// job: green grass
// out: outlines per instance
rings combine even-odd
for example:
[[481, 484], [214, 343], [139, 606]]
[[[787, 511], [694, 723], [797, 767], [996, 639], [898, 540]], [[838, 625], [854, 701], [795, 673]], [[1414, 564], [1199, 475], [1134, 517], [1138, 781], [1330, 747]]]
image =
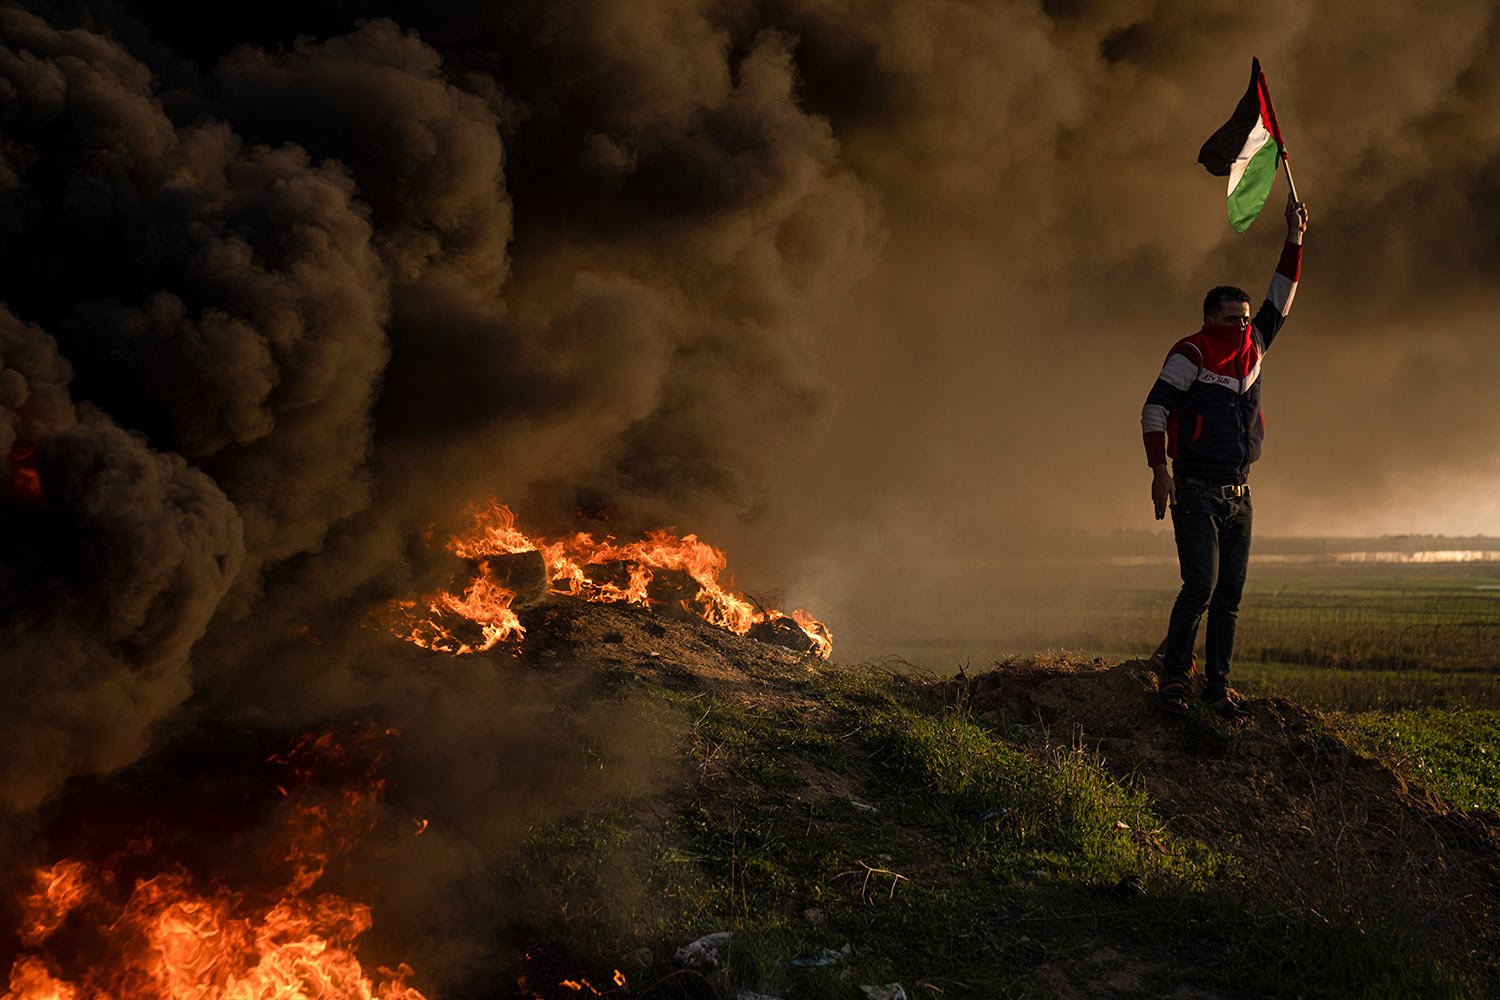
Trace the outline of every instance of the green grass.
[[[1425, 707], [1500, 709], [1500, 563], [1439, 565], [1252, 565], [1239, 620], [1233, 683], [1254, 695], [1279, 695], [1331, 712], [1401, 711]], [[951, 614], [983, 623], [990, 637], [958, 629], [948, 638], [931, 640], [910, 653], [920, 662], [957, 664], [985, 649], [990, 660], [1047, 648], [1122, 659], [1148, 655], [1161, 640], [1178, 583], [1173, 566], [1144, 567], [1097, 567], [1071, 572], [1066, 580], [1022, 578], [1015, 589], [992, 595], [985, 609], [958, 607]]]
[[898, 704], [879, 705], [864, 716], [861, 732], [892, 810], [907, 821], [940, 827], [950, 848], [951, 861], [959, 868], [1013, 881], [1041, 871], [1050, 879], [1099, 886], [1161, 878], [1199, 886], [1222, 869], [1225, 858], [1191, 856], [1191, 847], [1166, 834], [1142, 793], [1112, 779], [1095, 756], [1083, 749], [1029, 748], [1002, 740], [961, 712], [933, 713]]
[[1255, 696], [1281, 695], [1308, 706], [1331, 711], [1361, 712], [1372, 711], [1399, 711], [1426, 707], [1442, 709], [1500, 709], [1500, 674], [1449, 670], [1361, 670], [1269, 662], [1240, 663], [1234, 670], [1234, 687]]
[[1426, 788], [1455, 808], [1500, 810], [1500, 711], [1488, 710], [1445, 711], [1434, 707], [1394, 712], [1366, 712], [1341, 715], [1337, 719], [1346, 741], [1389, 764], [1394, 770]]
[[[1500, 564], [1379, 566], [1252, 566], [1240, 612], [1237, 647], [1238, 663], [1248, 668], [1261, 664], [1354, 670], [1500, 675]], [[1148, 655], [1162, 638], [1178, 584], [1173, 566], [1077, 568], [1064, 576], [1019, 574], [1001, 593], [986, 590], [984, 605], [970, 605], [968, 591], [942, 596], [953, 626], [921, 642], [922, 649], [892, 649], [922, 662], [942, 664], [1061, 648], [1114, 657]]]
[[[1048, 996], [1047, 970], [1065, 970], [1070, 979], [1123, 975], [1122, 995], [1163, 996], [1184, 986], [1236, 995], [1294, 995], [1310, 997], [1473, 996], [1436, 958], [1406, 951], [1372, 919], [1363, 928], [1286, 910], [1261, 894], [1232, 854], [1170, 832], [1136, 783], [1112, 776], [1088, 748], [1047, 748], [1008, 724], [987, 725], [940, 700], [935, 687], [910, 677], [830, 668], [816, 677], [780, 678], [781, 697], [750, 707], [707, 694], [657, 693], [682, 711], [690, 726], [682, 748], [692, 779], [668, 804], [623, 803], [534, 831], [517, 890], [548, 901], [553, 917], [538, 932], [607, 966], [644, 947], [652, 960], [632, 974], [634, 996], [728, 998], [743, 989], [801, 1000], [857, 997], [857, 984], [901, 981], [913, 997]], [[682, 971], [670, 960], [673, 949], [705, 933], [723, 930], [736, 935], [724, 970]], [[804, 969], [792, 964], [825, 948], [844, 954], [835, 967]]]

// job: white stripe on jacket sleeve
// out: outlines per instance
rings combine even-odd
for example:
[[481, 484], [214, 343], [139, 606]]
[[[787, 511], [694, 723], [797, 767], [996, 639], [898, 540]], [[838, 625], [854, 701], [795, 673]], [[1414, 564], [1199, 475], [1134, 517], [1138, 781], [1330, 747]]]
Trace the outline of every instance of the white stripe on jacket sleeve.
[[1166, 408], [1156, 404], [1147, 403], [1143, 408], [1141, 418], [1142, 433], [1163, 433], [1167, 430], [1168, 412]]
[[1278, 271], [1273, 274], [1267, 294], [1267, 298], [1284, 318], [1289, 314], [1296, 291], [1297, 283], [1287, 276]]
[[1178, 390], [1185, 391], [1196, 381], [1200, 367], [1183, 355], [1174, 351], [1166, 360], [1159, 378]]

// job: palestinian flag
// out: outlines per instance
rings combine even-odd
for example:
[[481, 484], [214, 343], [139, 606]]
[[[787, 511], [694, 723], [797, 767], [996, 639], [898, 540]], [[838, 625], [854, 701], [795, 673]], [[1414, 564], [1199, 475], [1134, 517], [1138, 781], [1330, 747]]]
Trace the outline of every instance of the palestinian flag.
[[1242, 234], [1251, 225], [1268, 197], [1283, 150], [1283, 142], [1266, 79], [1258, 59], [1253, 59], [1249, 86], [1230, 119], [1202, 145], [1198, 159], [1212, 175], [1228, 177], [1228, 217], [1233, 228]]

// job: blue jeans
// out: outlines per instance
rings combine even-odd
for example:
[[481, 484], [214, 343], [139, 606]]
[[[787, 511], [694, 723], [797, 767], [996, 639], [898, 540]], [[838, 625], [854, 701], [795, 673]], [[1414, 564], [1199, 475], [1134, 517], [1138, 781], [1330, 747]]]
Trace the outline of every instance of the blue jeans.
[[1247, 572], [1252, 532], [1252, 506], [1250, 497], [1222, 497], [1218, 489], [1193, 479], [1176, 480], [1176, 502], [1171, 507], [1182, 585], [1172, 610], [1163, 657], [1163, 679], [1182, 679], [1189, 673], [1200, 620], [1206, 608], [1208, 613], [1205, 672], [1210, 689], [1227, 687], [1236, 629], [1238, 609]]

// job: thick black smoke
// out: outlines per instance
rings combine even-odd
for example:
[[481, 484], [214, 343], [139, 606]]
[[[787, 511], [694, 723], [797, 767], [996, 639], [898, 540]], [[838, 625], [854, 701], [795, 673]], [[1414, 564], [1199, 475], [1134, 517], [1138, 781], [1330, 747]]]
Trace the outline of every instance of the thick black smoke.
[[41, 478], [43, 498], [14, 494], [7, 500], [0, 543], [0, 640], [12, 713], [0, 739], [4, 762], [0, 802], [7, 810], [28, 809], [42, 801], [71, 773], [111, 770], [130, 762], [145, 749], [146, 730], [191, 694], [184, 664], [243, 561], [242, 523], [233, 505], [211, 479], [177, 455], [157, 452], [94, 405], [75, 406], [68, 396], [69, 366], [45, 332], [0, 308], [0, 443], [13, 468], [24, 463]]
[[3, 362], [3, 680], [23, 697], [4, 739], [0, 807], [20, 815], [64, 791], [62, 815], [95, 787], [82, 776], [116, 772], [155, 745], [212, 758], [214, 742], [243, 728], [281, 734], [356, 716], [401, 728], [400, 805], [434, 821], [407, 866], [366, 872], [405, 941], [451, 984], [504, 953], [481, 934], [529, 904], [465, 890], [535, 823], [591, 800], [653, 788], [671, 723], [617, 702], [597, 711], [557, 679], [514, 675], [503, 661], [447, 664], [361, 627], [370, 609], [447, 571], [421, 541], [431, 525], [453, 526], [467, 502], [495, 494], [549, 529], [568, 524], [580, 503], [621, 531], [677, 521], [712, 536], [765, 512], [767, 479], [788, 469], [796, 439], [830, 398], [817, 353], [828, 323], [875, 264], [884, 233], [875, 193], [844, 166], [830, 123], [801, 106], [794, 36], [763, 24], [740, 40], [701, 11], [643, 22], [626, 9], [496, 19], [450, 54], [432, 42], [444, 27], [388, 17], [269, 10], [224, 35], [184, 32], [195, 13], [95, 7], [0, 9], [0, 111]]
[[[3, 412], [21, 453], [34, 447], [45, 496], [15, 498], [4, 529], [15, 567], [0, 597], [15, 633], [5, 667], [35, 695], [14, 738], [36, 752], [10, 756], [0, 782], [13, 809], [33, 806], [73, 773], [114, 769], [140, 751], [153, 728], [194, 692], [228, 712], [272, 698], [291, 674], [321, 711], [378, 697], [326, 655], [322, 679], [296, 651], [310, 623], [325, 633], [415, 585], [427, 568], [416, 539], [431, 522], [450, 523], [467, 501], [493, 494], [562, 525], [580, 502], [607, 509], [620, 529], [681, 519], [709, 535], [761, 510], [767, 476], [829, 395], [816, 358], [819, 337], [855, 282], [873, 267], [883, 232], [873, 192], [843, 166], [829, 123], [800, 106], [794, 37], [768, 26], [737, 39], [702, 12], [646, 23], [624, 10], [493, 18], [450, 60], [412, 27], [388, 18], [350, 19], [316, 39], [273, 11], [245, 36], [187, 37], [166, 10], [137, 17], [104, 5], [91, 10], [3, 10], [6, 174], [0, 218], [8, 265], [0, 279], [7, 314], [6, 373], [19, 381]], [[96, 454], [108, 444], [172, 475], [69, 476], [64, 458], [88, 441]], [[513, 76], [487, 62], [539, 44]], [[509, 147], [528, 151], [510, 177]], [[76, 505], [110, 528], [83, 524]]]

